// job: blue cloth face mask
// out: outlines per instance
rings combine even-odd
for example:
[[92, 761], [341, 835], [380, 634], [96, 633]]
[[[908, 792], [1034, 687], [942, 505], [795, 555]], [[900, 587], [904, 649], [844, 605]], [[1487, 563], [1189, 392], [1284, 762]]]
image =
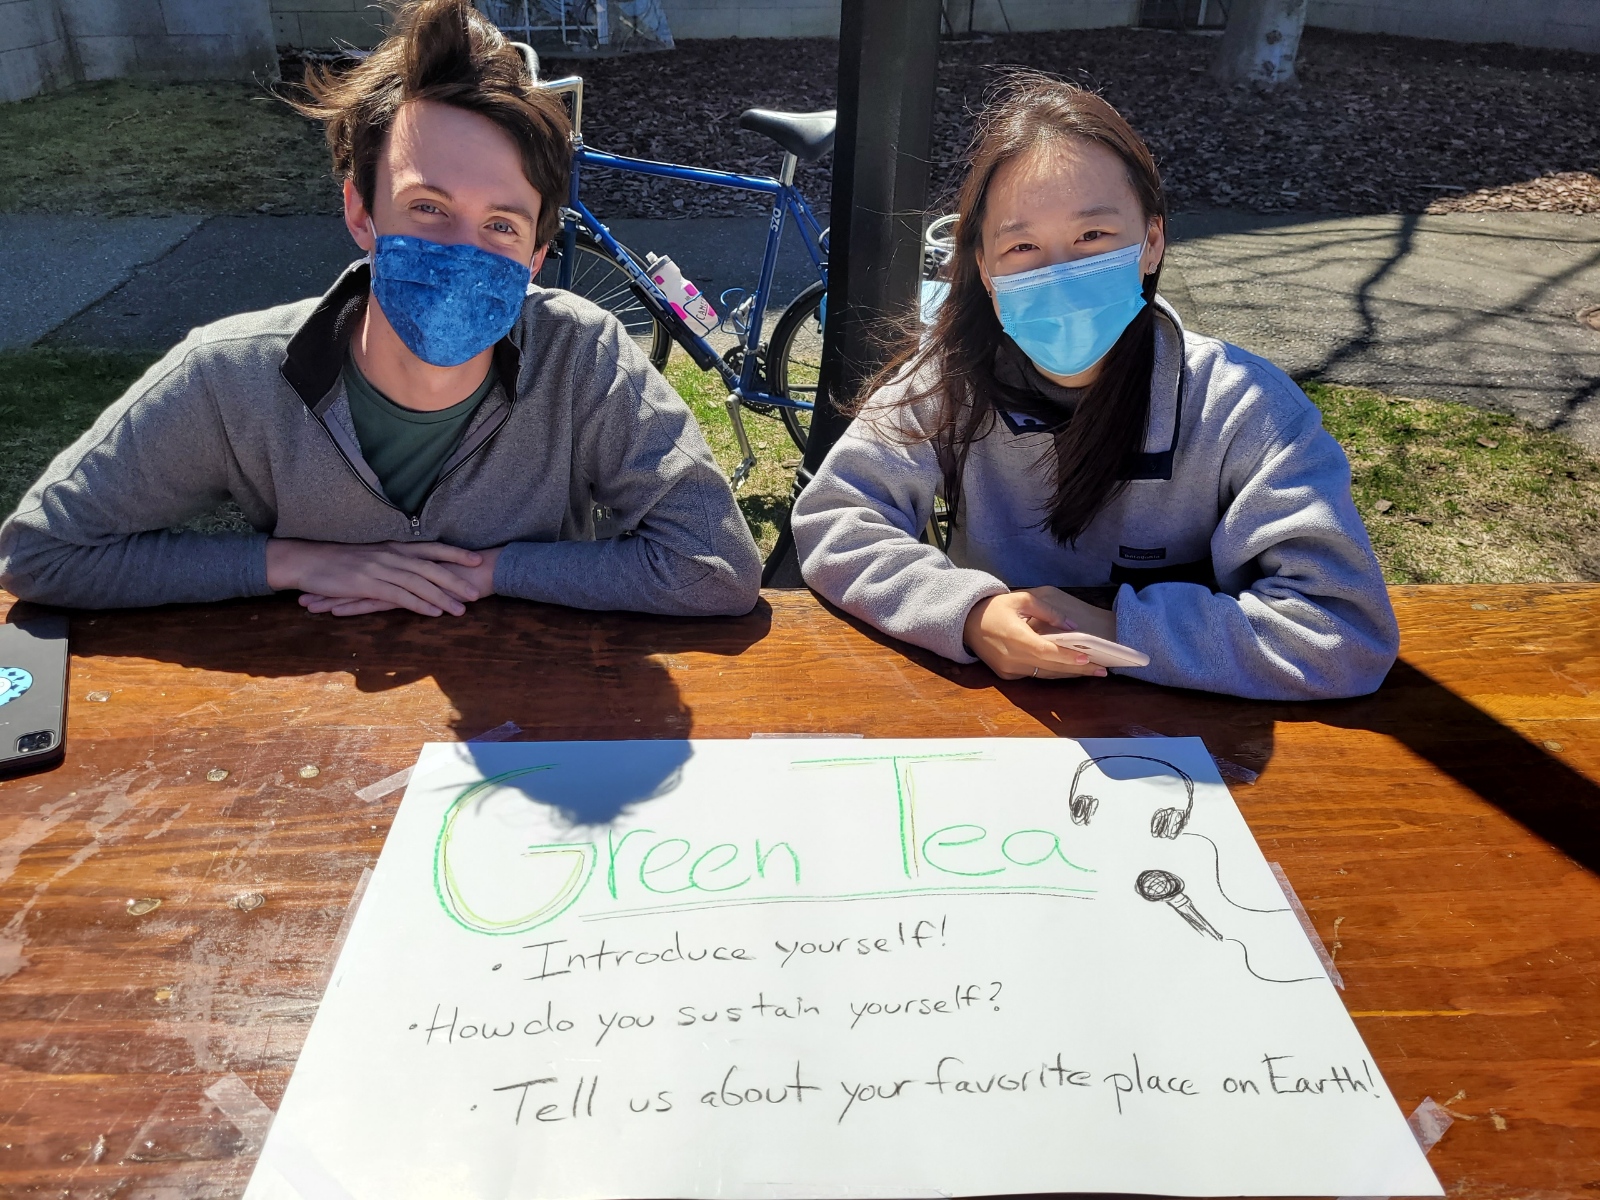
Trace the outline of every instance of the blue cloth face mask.
[[991, 277], [1003, 329], [1035, 364], [1051, 374], [1073, 377], [1103, 359], [1146, 303], [1140, 266], [1144, 242], [1123, 249], [1010, 275]]
[[505, 336], [519, 317], [524, 297], [532, 291], [530, 267], [516, 260], [466, 244], [441, 244], [403, 235], [375, 236], [375, 251], [368, 257], [372, 267], [372, 293], [400, 339], [418, 358], [434, 366], [451, 367], [463, 364]]

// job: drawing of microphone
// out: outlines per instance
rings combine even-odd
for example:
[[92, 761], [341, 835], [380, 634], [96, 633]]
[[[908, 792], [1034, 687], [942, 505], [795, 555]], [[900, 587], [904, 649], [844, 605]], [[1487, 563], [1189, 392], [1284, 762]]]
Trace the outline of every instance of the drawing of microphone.
[[1135, 888], [1139, 895], [1148, 901], [1154, 902], [1165, 901], [1195, 930], [1220, 941], [1224, 937], [1198, 911], [1193, 902], [1184, 892], [1184, 881], [1173, 873], [1159, 869], [1145, 870], [1137, 877]]

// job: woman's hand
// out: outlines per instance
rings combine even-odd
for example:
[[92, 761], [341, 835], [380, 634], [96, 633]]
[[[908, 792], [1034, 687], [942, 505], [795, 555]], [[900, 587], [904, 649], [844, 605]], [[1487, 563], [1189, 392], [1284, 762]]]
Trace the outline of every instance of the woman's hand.
[[273, 538], [267, 544], [267, 581], [274, 590], [301, 590], [300, 603], [309, 610], [344, 616], [402, 608], [427, 616], [463, 615], [466, 602], [480, 598], [475, 577], [486, 555], [437, 542], [415, 543], [344, 544]]
[[1042, 634], [1076, 630], [1115, 640], [1115, 615], [1082, 602], [1054, 587], [1038, 587], [982, 599], [969, 611], [964, 627], [964, 643], [1002, 679], [1106, 676], [1106, 668], [1090, 661], [1088, 654], [1050, 642]]

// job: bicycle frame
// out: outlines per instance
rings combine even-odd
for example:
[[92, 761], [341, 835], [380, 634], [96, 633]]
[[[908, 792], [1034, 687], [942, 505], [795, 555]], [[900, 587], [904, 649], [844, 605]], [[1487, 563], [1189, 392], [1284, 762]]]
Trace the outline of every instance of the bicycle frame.
[[[716, 370], [737, 398], [775, 407], [810, 410], [810, 404], [759, 390], [757, 357], [786, 217], [793, 217], [819, 278], [826, 282], [826, 268], [821, 246], [822, 230], [805, 199], [790, 180], [687, 167], [616, 155], [580, 147], [574, 155], [568, 203], [563, 214], [564, 251], [558, 286], [569, 287], [577, 231], [580, 226], [593, 237], [630, 277], [645, 304], [703, 370]], [[764, 254], [745, 339], [743, 361], [737, 375], [704, 337], [686, 325], [671, 308], [660, 288], [579, 198], [581, 173], [586, 166], [767, 194], [773, 199]]]
[[[786, 217], [792, 217], [820, 280], [826, 285], [827, 273], [822, 229], [801, 192], [792, 184], [798, 158], [786, 152], [778, 178], [697, 168], [611, 154], [587, 148], [581, 138], [582, 78], [571, 77], [546, 83], [546, 88], [571, 95], [574, 131], [574, 149], [568, 198], [562, 214], [563, 252], [557, 280], [559, 287], [570, 290], [578, 230], [583, 229], [628, 276], [640, 301], [703, 370], [715, 370], [729, 390], [726, 405], [744, 457], [732, 479], [737, 488], [756, 462], [742, 421], [741, 403], [809, 412], [815, 405], [762, 391], [759, 358], [765, 320]], [[760, 193], [772, 197], [772, 206], [759, 280], [751, 305], [738, 372], [674, 311], [663, 292], [580, 198], [582, 172], [588, 167]]]

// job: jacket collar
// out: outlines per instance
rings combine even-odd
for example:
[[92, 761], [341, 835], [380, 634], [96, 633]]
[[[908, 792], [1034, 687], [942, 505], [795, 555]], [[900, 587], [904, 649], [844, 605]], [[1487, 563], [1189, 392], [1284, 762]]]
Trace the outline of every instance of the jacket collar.
[[1007, 401], [996, 405], [1000, 418], [1014, 434], [1056, 433], [1068, 424], [1085, 389], [1065, 388], [1043, 376], [1008, 334], [1002, 333], [995, 350], [994, 377]]
[[[1187, 369], [1182, 322], [1167, 301], [1158, 295], [1152, 304], [1155, 316], [1155, 349], [1146, 432], [1142, 451], [1130, 454], [1123, 463], [1118, 477], [1130, 480], [1171, 480], [1179, 438]], [[1065, 389], [1042, 377], [1008, 336], [996, 350], [995, 376], [1015, 402], [1013, 407], [997, 407], [1001, 419], [1014, 434], [1055, 434], [1069, 422], [1082, 390]]]
[[[360, 260], [347, 268], [288, 342], [279, 373], [314, 413], [339, 381], [348, 344], [361, 319], [370, 290], [370, 267]], [[521, 359], [520, 347], [512, 340], [517, 328], [493, 346], [494, 361], [507, 401], [514, 404], [518, 396]]]
[[1178, 316], [1165, 299], [1158, 295], [1153, 302], [1155, 317], [1155, 353], [1152, 371], [1150, 405], [1143, 451], [1129, 456], [1123, 465], [1121, 477], [1131, 480], [1171, 480], [1181, 429], [1182, 408], [1187, 374], [1184, 331]]

